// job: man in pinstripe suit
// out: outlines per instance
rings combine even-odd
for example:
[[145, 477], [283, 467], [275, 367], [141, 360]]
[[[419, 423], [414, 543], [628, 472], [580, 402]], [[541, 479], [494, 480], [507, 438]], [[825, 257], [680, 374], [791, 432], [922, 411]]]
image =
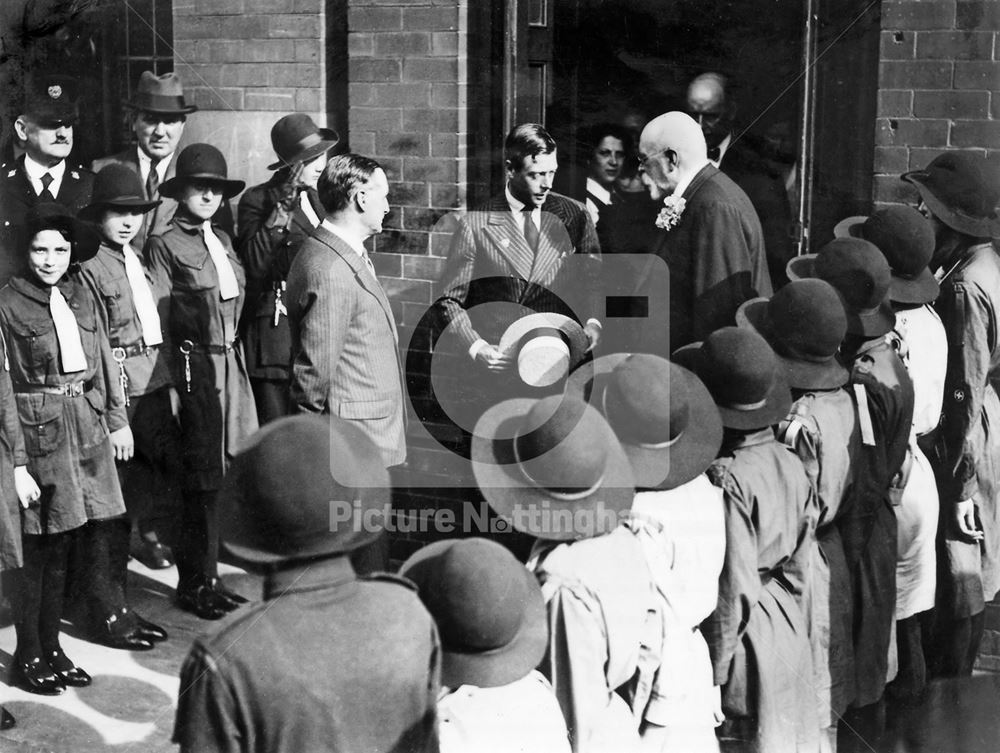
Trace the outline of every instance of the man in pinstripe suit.
[[374, 268], [363, 243], [369, 237], [382, 231], [383, 217], [389, 212], [387, 176], [376, 161], [351, 153], [331, 158], [318, 181], [318, 197], [329, 215], [303, 243], [290, 268], [287, 283], [287, 307], [292, 339], [292, 365], [290, 401], [293, 412], [329, 413], [353, 422], [370, 436], [380, 451], [386, 468], [404, 462], [406, 455], [401, 374], [397, 347], [398, 337], [388, 299], [376, 277]]

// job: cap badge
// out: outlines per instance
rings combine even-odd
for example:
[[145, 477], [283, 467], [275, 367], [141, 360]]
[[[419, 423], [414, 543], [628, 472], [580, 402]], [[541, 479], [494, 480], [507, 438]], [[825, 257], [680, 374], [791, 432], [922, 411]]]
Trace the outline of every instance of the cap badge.
[[63, 91], [61, 85], [53, 85], [48, 87], [47, 92], [49, 96], [53, 99], [59, 99], [62, 95]]

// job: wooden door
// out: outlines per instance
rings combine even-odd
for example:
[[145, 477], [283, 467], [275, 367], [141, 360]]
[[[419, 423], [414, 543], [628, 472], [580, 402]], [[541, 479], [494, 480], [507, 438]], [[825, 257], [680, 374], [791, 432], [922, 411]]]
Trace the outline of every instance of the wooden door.
[[508, 0], [505, 28], [504, 117], [505, 132], [517, 123], [530, 122], [546, 125], [546, 111], [551, 101], [552, 83], [554, 16], [554, 0]]

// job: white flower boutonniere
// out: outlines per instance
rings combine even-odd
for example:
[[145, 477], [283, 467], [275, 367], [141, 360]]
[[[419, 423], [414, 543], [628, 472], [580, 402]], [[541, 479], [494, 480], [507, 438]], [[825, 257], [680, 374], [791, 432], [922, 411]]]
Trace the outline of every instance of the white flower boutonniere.
[[660, 210], [655, 222], [657, 227], [668, 231], [678, 224], [686, 204], [685, 200], [682, 196], [670, 195], [663, 200], [664, 208]]

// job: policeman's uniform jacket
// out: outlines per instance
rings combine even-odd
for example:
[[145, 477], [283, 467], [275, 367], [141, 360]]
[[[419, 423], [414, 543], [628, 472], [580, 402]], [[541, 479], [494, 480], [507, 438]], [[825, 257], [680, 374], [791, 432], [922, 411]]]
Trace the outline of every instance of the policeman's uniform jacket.
[[948, 365], [945, 382], [943, 417], [934, 457], [941, 495], [942, 516], [949, 515], [953, 503], [973, 498], [984, 537], [981, 543], [968, 543], [946, 535], [944, 571], [950, 576], [939, 581], [939, 603], [954, 620], [978, 614], [1000, 589], [1000, 400], [995, 389], [1000, 382], [1000, 335], [997, 328], [1000, 315], [1000, 260], [993, 244], [983, 243], [968, 248], [944, 267], [945, 273], [936, 307], [948, 337]]
[[[292, 343], [287, 315], [285, 289], [289, 268], [301, 244], [316, 228], [297, 201], [291, 213], [288, 227], [265, 227], [265, 223], [277, 204], [287, 177], [284, 171], [277, 171], [268, 182], [248, 189], [240, 199], [238, 212], [239, 232], [236, 246], [247, 275], [247, 302], [242, 329], [250, 378], [288, 381]], [[325, 213], [315, 189], [309, 188], [304, 192], [318, 219], [322, 220]]]
[[390, 575], [357, 578], [346, 556], [277, 571], [265, 581], [265, 601], [240, 610], [213, 637], [197, 639], [181, 670], [181, 688], [173, 737], [184, 753], [230, 752], [235, 753], [300, 753], [323, 750], [364, 753], [437, 751], [436, 704], [440, 679], [440, 647], [435, 625], [409, 582]]
[[57, 335], [49, 310], [50, 288], [28, 277], [17, 275], [0, 292], [0, 323], [6, 343], [16, 404], [23, 431], [28, 469], [42, 490], [41, 504], [22, 511], [22, 533], [34, 535], [67, 532], [92, 520], [112, 518], [125, 512], [109, 434], [128, 425], [123, 396], [118, 387], [117, 371], [93, 298], [84, 287], [65, 277], [57, 284], [76, 318], [87, 365], [86, 371], [67, 374], [62, 371]]
[[[245, 274], [226, 233], [213, 222], [213, 230], [225, 248], [239, 286], [240, 295], [227, 301], [221, 300], [217, 272], [204, 241], [201, 222], [179, 212], [171, 221], [167, 232], [149, 238], [145, 252], [164, 335], [161, 353], [167, 355], [173, 382], [181, 399], [181, 421], [186, 489], [193, 491], [219, 490], [229, 460], [258, 426], [256, 410], [248, 378], [241, 344], [237, 337], [237, 326], [245, 299]], [[186, 358], [181, 349], [189, 350]]]
[[[20, 230], [29, 209], [41, 202], [25, 172], [24, 161], [26, 156], [22, 155], [17, 160], [0, 165], [0, 284], [4, 283], [19, 269], [23, 255], [24, 242]], [[77, 164], [67, 162], [56, 200], [74, 215], [90, 202], [94, 176], [92, 172]]]
[[723, 490], [726, 513], [726, 557], [719, 583], [718, 606], [702, 627], [710, 649], [716, 684], [722, 686], [722, 710], [727, 717], [725, 733], [743, 741], [749, 751], [815, 751], [818, 747], [818, 724], [806, 614], [809, 565], [816, 521], [816, 495], [801, 462], [788, 448], [778, 443], [769, 427], [743, 436], [732, 447], [723, 447], [719, 458], [708, 468], [709, 479]]

